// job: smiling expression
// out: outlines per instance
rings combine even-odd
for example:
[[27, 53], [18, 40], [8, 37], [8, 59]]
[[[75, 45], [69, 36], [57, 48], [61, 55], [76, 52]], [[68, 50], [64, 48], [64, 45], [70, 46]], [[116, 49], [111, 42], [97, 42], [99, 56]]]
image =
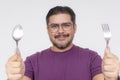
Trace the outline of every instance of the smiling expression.
[[[76, 29], [76, 24], [73, 24], [72, 20], [71, 22], [71, 18], [69, 14], [62, 13], [58, 14], [57, 14], [50, 16], [48, 26], [47, 30], [48, 28], [48, 32], [51, 42], [54, 44], [52, 45], [60, 49], [64, 49], [68, 47], [72, 42]], [[52, 28], [56, 28], [56, 25], [58, 29], [55, 31], [50, 29], [51, 27], [51, 26], [49, 28], [49, 25], [52, 25], [52, 27]], [[68, 30], [64, 30], [67, 29], [68, 28]]]

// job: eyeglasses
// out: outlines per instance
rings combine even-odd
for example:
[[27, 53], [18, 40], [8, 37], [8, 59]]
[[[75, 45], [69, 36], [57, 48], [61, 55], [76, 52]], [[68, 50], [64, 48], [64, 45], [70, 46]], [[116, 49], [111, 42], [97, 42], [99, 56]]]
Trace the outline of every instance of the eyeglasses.
[[69, 22], [65, 22], [67, 23], [57, 24], [53, 23], [53, 24], [48, 25], [48, 29], [52, 32], [57, 32], [60, 27], [61, 26], [64, 31], [68, 31], [72, 29], [73, 25], [73, 24]]

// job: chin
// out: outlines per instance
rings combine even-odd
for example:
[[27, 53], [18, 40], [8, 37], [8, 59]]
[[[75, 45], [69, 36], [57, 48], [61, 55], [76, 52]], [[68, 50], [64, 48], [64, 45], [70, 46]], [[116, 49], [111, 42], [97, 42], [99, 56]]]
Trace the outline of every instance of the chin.
[[59, 49], [64, 49], [70, 46], [71, 42], [67, 42], [69, 43], [53, 43], [53, 45]]
[[65, 49], [69, 46], [63, 45], [65, 46], [62, 45], [58, 45], [60, 46], [55, 46], [59, 49]]
[[54, 43], [57, 45], [61, 47], [63, 47], [67, 45], [69, 43], [65, 42], [61, 42], [57, 43]]

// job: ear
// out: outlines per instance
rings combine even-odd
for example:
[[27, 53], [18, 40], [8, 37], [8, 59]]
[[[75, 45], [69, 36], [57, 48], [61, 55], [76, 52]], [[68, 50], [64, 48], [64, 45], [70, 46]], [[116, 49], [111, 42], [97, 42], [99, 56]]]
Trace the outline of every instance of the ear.
[[47, 32], [49, 32], [48, 26], [46, 26]]
[[74, 33], [76, 33], [77, 27], [77, 25], [75, 24], [73, 25]]
[[47, 25], [46, 28], [47, 32], [49, 35], [49, 30]]

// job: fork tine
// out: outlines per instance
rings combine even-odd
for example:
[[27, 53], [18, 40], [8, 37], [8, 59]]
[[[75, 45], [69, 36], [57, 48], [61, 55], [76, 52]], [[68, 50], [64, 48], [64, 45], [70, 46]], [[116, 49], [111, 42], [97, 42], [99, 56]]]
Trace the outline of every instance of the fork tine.
[[111, 32], [109, 27], [108, 24], [101, 24], [104, 34], [104, 37], [107, 38], [111, 37]]
[[104, 34], [104, 37], [106, 41], [106, 48], [109, 49], [109, 46], [108, 46], [110, 38], [111, 38], [111, 32], [108, 24], [101, 24]]
[[108, 24], [102, 24], [102, 28], [104, 32], [110, 32], [110, 29]]

